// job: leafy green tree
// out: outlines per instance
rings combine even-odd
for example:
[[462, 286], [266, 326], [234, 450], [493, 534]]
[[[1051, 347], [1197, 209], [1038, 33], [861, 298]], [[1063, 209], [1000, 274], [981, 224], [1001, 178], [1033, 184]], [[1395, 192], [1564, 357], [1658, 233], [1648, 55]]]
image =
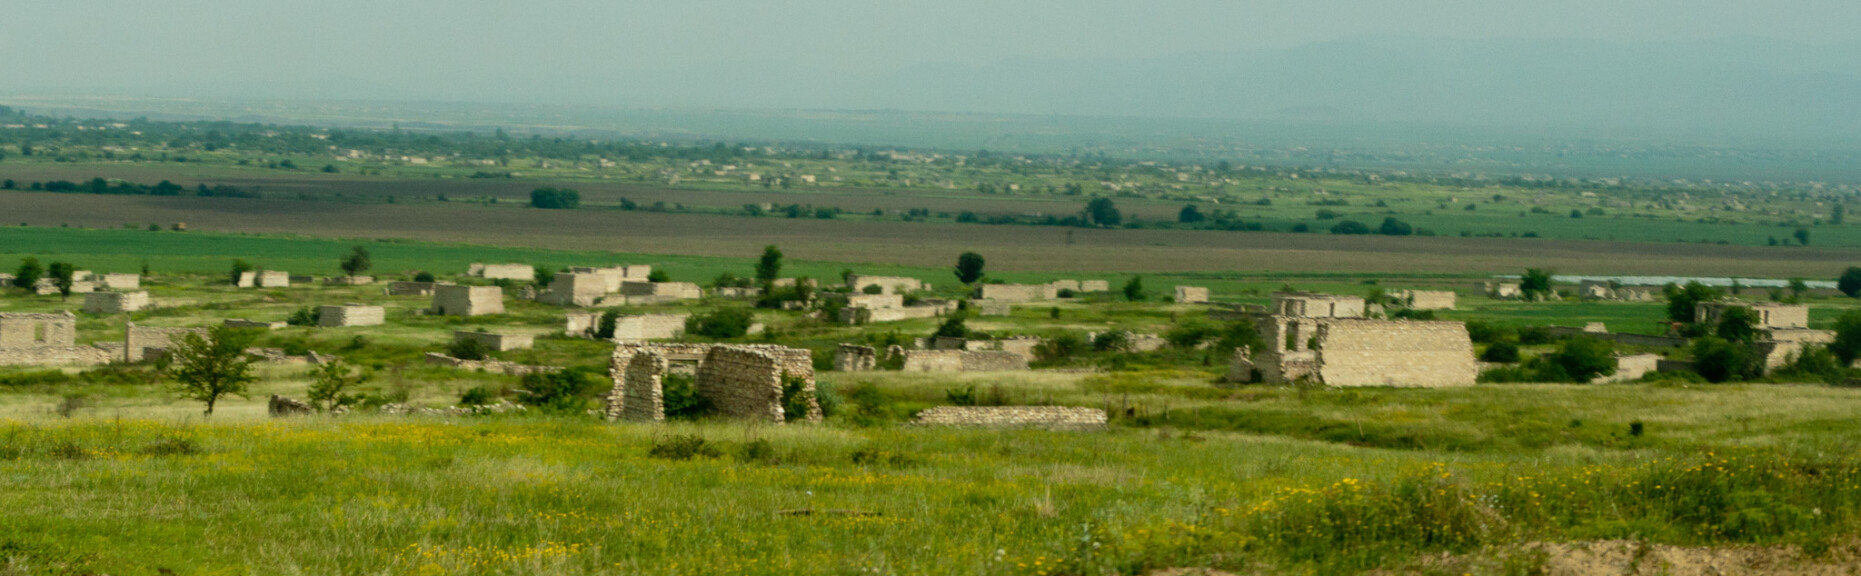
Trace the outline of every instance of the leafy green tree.
[[1405, 236], [1413, 234], [1413, 229], [1411, 225], [1393, 217], [1386, 217], [1380, 226], [1378, 232], [1383, 235], [1401, 236]]
[[1506, 363], [1515, 363], [1520, 361], [1521, 357], [1518, 346], [1511, 342], [1501, 342], [1492, 343], [1478, 358], [1483, 362]]
[[235, 259], [232, 265], [229, 278], [230, 282], [236, 286], [244, 273], [252, 272], [256, 269], [252, 264], [243, 260]]
[[76, 269], [74, 265], [64, 262], [52, 262], [47, 268], [47, 274], [53, 281], [54, 285], [58, 290], [62, 299], [68, 299], [72, 291]]
[[1845, 218], [1845, 204], [1837, 203], [1832, 208], [1829, 223], [1838, 225], [1843, 223]]
[[722, 308], [707, 314], [690, 316], [686, 322], [685, 334], [718, 339], [726, 339], [739, 338], [747, 334], [754, 319], [752, 311], [744, 308]]
[[1146, 300], [1147, 294], [1143, 285], [1141, 276], [1134, 276], [1123, 286], [1122, 291], [1126, 299], [1133, 302]]
[[1788, 288], [1794, 298], [1801, 298], [1809, 289], [1805, 280], [1801, 278], [1791, 278], [1788, 283]]
[[1720, 321], [1715, 330], [1716, 336], [1730, 342], [1739, 343], [1748, 343], [1757, 339], [1757, 316], [1751, 309], [1741, 306], [1726, 308], [1720, 316]]
[[1806, 228], [1799, 228], [1793, 233], [1793, 237], [1795, 237], [1800, 245], [1804, 246], [1808, 246], [1810, 241], [1809, 232]]
[[552, 187], [544, 187], [533, 190], [531, 194], [531, 205], [536, 208], [545, 209], [574, 209], [578, 207], [581, 198], [578, 191], [570, 189], [560, 189]]
[[1838, 290], [1850, 297], [1861, 297], [1861, 267], [1848, 267], [1839, 278], [1837, 284]]
[[1667, 310], [1670, 320], [1682, 323], [1693, 323], [1696, 316], [1696, 307], [1699, 303], [1715, 301], [1723, 296], [1718, 290], [1695, 281], [1691, 281], [1684, 286], [1669, 284], [1663, 290], [1668, 303]]
[[984, 274], [984, 267], [986, 262], [983, 256], [975, 252], [965, 252], [959, 255], [955, 270], [955, 274], [959, 281], [966, 285], [972, 284], [980, 280]]
[[427, 271], [421, 271], [414, 275], [413, 281], [418, 282], [422, 282], [429, 283], [436, 282], [436, 278], [435, 275]]
[[933, 334], [933, 337], [963, 338], [968, 335], [968, 331], [966, 327], [966, 315], [961, 312], [952, 312]]
[[548, 412], [563, 414], [581, 414], [591, 406], [596, 395], [609, 386], [605, 372], [588, 367], [573, 367], [555, 371], [529, 373], [522, 378], [518, 399], [524, 404]]
[[1368, 226], [1360, 222], [1353, 220], [1342, 220], [1332, 226], [1330, 230], [1331, 234], [1346, 235], [1362, 235], [1371, 233]]
[[1088, 202], [1085, 211], [1086, 221], [1101, 227], [1114, 227], [1122, 224], [1122, 215], [1112, 199], [1104, 197], [1098, 197]]
[[1190, 204], [1183, 207], [1179, 212], [1178, 219], [1180, 223], [1198, 223], [1206, 221], [1207, 217], [1201, 212], [1197, 206]]
[[1828, 345], [1829, 350], [1835, 353], [1843, 365], [1849, 365], [1861, 358], [1861, 310], [1848, 310], [1836, 319], [1834, 330], [1836, 334], [1834, 341]]
[[670, 282], [671, 280], [669, 273], [662, 269], [654, 269], [649, 274], [647, 279], [649, 282], [658, 283]]
[[245, 395], [249, 384], [257, 380], [245, 351], [258, 336], [257, 331], [218, 325], [209, 328], [206, 337], [193, 331], [182, 335], [169, 351], [170, 371], [174, 381], [174, 390], [181, 398], [202, 401], [206, 404], [205, 414], [211, 416], [218, 400], [227, 395]]
[[1762, 375], [1763, 361], [1748, 345], [1732, 342], [1716, 337], [1708, 336], [1695, 339], [1692, 349], [1696, 369], [1701, 376], [1710, 382], [1715, 383], [1754, 378]]
[[357, 371], [354, 367], [337, 359], [325, 363], [312, 371], [312, 383], [307, 391], [307, 397], [310, 404], [320, 412], [327, 411], [354, 402], [358, 397], [347, 393], [371, 379], [372, 375], [364, 371]]
[[1581, 383], [1592, 381], [1595, 377], [1614, 374], [1617, 363], [1612, 342], [1593, 338], [1571, 338], [1564, 341], [1556, 352], [1545, 358], [1548, 362], [1557, 366], [1573, 381]]
[[756, 279], [765, 284], [773, 283], [778, 278], [783, 265], [783, 254], [775, 245], [767, 245], [756, 266]]
[[1529, 268], [1521, 278], [1519, 291], [1528, 300], [1550, 300], [1555, 293], [1553, 287], [1553, 272], [1547, 269]]
[[25, 257], [16, 272], [12, 282], [14, 286], [28, 290], [32, 290], [44, 275], [44, 269], [36, 257]]
[[350, 254], [341, 259], [340, 267], [348, 277], [358, 276], [372, 268], [372, 262], [368, 251], [362, 246], [353, 246]]

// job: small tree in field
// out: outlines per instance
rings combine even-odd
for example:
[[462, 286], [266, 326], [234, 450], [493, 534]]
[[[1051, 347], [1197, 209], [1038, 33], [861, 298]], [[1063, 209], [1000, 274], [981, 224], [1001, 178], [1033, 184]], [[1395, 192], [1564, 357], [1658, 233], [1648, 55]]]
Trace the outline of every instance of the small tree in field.
[[170, 372], [175, 381], [175, 392], [182, 398], [206, 402], [205, 415], [211, 415], [218, 400], [225, 395], [244, 395], [249, 384], [257, 380], [245, 350], [257, 337], [256, 331], [219, 325], [211, 327], [205, 337], [193, 331], [183, 335], [169, 351], [171, 362]]
[[959, 256], [955, 270], [956, 277], [964, 284], [972, 284], [982, 278], [985, 264], [985, 258], [976, 252], [964, 252]]
[[47, 268], [47, 274], [53, 281], [60, 294], [62, 299], [67, 299], [72, 292], [75, 272], [75, 266], [65, 262], [52, 262]]
[[1143, 286], [1141, 276], [1134, 276], [1124, 285], [1122, 290], [1127, 300], [1135, 302], [1146, 300], [1147, 294]]
[[783, 253], [774, 245], [770, 245], [765, 248], [756, 267], [756, 279], [765, 284], [769, 284], [779, 277], [782, 266]]
[[14, 286], [28, 290], [32, 290], [44, 274], [44, 270], [38, 259], [33, 257], [28, 257], [23, 259], [12, 281]]
[[363, 246], [355, 246], [350, 254], [340, 260], [340, 266], [347, 276], [358, 276], [372, 268], [372, 262], [368, 252]]
[[313, 382], [306, 393], [309, 403], [319, 411], [327, 411], [354, 401], [356, 397], [344, 393], [368, 381], [372, 376], [366, 372], [352, 373], [354, 367], [339, 360], [332, 360], [312, 371]]

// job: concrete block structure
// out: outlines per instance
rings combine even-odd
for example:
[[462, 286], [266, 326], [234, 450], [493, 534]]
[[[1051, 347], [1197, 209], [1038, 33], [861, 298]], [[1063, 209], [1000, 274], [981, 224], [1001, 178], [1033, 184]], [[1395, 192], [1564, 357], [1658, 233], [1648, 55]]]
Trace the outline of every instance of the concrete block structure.
[[847, 280], [847, 285], [853, 293], [864, 294], [866, 286], [880, 286], [880, 294], [901, 294], [929, 289], [924, 283], [916, 278], [857, 275], [850, 275]]
[[453, 338], [455, 342], [471, 340], [477, 342], [489, 350], [501, 352], [506, 351], [531, 348], [534, 343], [534, 336], [526, 334], [508, 334], [473, 331], [454, 331]]
[[983, 284], [980, 288], [980, 299], [998, 302], [1023, 302], [1052, 300], [1057, 298], [1058, 290], [1049, 284], [1033, 285], [1007, 284]]
[[428, 297], [432, 296], [437, 285], [435, 282], [408, 282], [390, 282], [385, 289], [385, 294], [391, 296], [417, 296]]
[[1267, 314], [1300, 318], [1364, 318], [1365, 302], [1363, 298], [1357, 297], [1305, 292], [1275, 292], [1272, 296]]
[[1387, 296], [1397, 301], [1401, 306], [1414, 310], [1451, 310], [1455, 309], [1457, 297], [1456, 293], [1451, 291], [1401, 290], [1394, 290], [1386, 293]]
[[1717, 326], [1726, 310], [1733, 308], [1746, 308], [1755, 314], [1755, 328], [1771, 329], [1808, 328], [1808, 307], [1804, 305], [1785, 304], [1772, 302], [1760, 302], [1756, 303], [1727, 300], [1723, 301], [1697, 303], [1695, 309], [1695, 323]]
[[134, 292], [92, 292], [84, 295], [83, 311], [92, 314], [112, 314], [127, 313], [139, 311], [150, 306], [150, 298], [146, 291]]
[[538, 295], [537, 301], [551, 305], [587, 307], [595, 305], [610, 292], [607, 288], [610, 276], [602, 273], [583, 273], [566, 272], [555, 274], [547, 290]]
[[[663, 421], [662, 377], [676, 365], [692, 366], [696, 391], [709, 401], [716, 412], [722, 416], [780, 423], [793, 420], [819, 422], [822, 416], [815, 394], [815, 375], [809, 350], [770, 345], [669, 344], [617, 345], [610, 362], [610, 373], [615, 385], [608, 395], [606, 414], [610, 420]], [[788, 414], [784, 404], [785, 384], [790, 381], [797, 383], [796, 402], [804, 406], [805, 414]]]
[[318, 308], [318, 327], [347, 327], [380, 325], [385, 323], [385, 309], [380, 306], [373, 306], [357, 304], [350, 304], [337, 306], [322, 306]]
[[1174, 303], [1187, 304], [1207, 303], [1209, 300], [1209, 291], [1207, 287], [1185, 286], [1175, 286]]
[[285, 271], [267, 270], [259, 272], [256, 278], [256, 286], [260, 288], [284, 288], [291, 286], [291, 277], [289, 273]]
[[94, 275], [101, 286], [111, 290], [132, 290], [139, 289], [140, 285], [140, 275], [136, 274], [120, 273], [111, 273], [98, 276]]
[[1318, 293], [1275, 293], [1266, 313], [1255, 316], [1256, 327], [1266, 344], [1250, 358], [1237, 358], [1230, 365], [1230, 378], [1259, 376], [1259, 381], [1283, 384], [1309, 378], [1331, 386], [1380, 386], [1435, 387], [1473, 385], [1478, 372], [1473, 347], [1464, 325], [1458, 322], [1384, 321], [1363, 318], [1363, 299]]
[[702, 289], [696, 283], [682, 282], [663, 282], [659, 283], [629, 280], [622, 283], [621, 288], [621, 294], [628, 297], [630, 302], [632, 297], [660, 297], [684, 300], [699, 299], [703, 297]]
[[472, 317], [477, 316], [501, 314], [505, 313], [502, 289], [496, 286], [469, 286], [449, 284], [441, 284], [434, 287], [432, 314]]
[[257, 286], [257, 281], [258, 273], [254, 271], [245, 271], [240, 273], [234, 281], [235, 288], [251, 288]]
[[1108, 418], [1105, 410], [1084, 407], [1050, 406], [936, 406], [918, 413], [911, 423], [915, 425], [1005, 428], [1039, 428], [1069, 430], [1092, 430], [1103, 429], [1108, 426]]
[[535, 267], [527, 264], [493, 264], [473, 263], [468, 268], [467, 276], [494, 280], [499, 279], [527, 282], [535, 280]]

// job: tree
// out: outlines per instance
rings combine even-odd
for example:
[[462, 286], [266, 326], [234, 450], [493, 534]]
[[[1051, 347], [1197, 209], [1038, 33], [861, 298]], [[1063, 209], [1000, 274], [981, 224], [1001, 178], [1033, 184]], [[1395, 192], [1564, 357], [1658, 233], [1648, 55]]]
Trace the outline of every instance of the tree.
[[258, 335], [254, 330], [217, 325], [208, 329], [206, 337], [196, 332], [189, 332], [180, 337], [169, 351], [171, 362], [171, 374], [175, 380], [174, 391], [182, 398], [206, 402], [205, 414], [211, 415], [218, 400], [227, 395], [245, 395], [248, 385], [257, 380], [245, 351]]
[[1837, 285], [1839, 291], [1850, 297], [1861, 297], [1861, 267], [1848, 267], [1839, 278]]
[[1411, 225], [1393, 217], [1386, 217], [1379, 228], [1379, 233], [1384, 235], [1401, 236], [1405, 236], [1413, 234], [1413, 229]]
[[1560, 346], [1558, 351], [1548, 356], [1547, 360], [1558, 367], [1575, 382], [1586, 383], [1599, 376], [1606, 376], [1614, 373], [1617, 366], [1612, 342], [1593, 338], [1572, 338], [1564, 341]]
[[414, 275], [413, 281], [429, 283], [436, 282], [436, 278], [435, 275], [427, 271], [420, 271]]
[[1809, 237], [1809, 231], [1805, 228], [1799, 228], [1792, 234], [1797, 240], [1800, 245], [1805, 246], [1809, 245], [1810, 240]]
[[16, 270], [15, 277], [12, 281], [14, 286], [28, 290], [32, 290], [44, 274], [44, 270], [38, 259], [34, 257], [27, 257], [22, 260], [20, 267]]
[[1696, 307], [1698, 303], [1718, 300], [1722, 296], [1718, 290], [1695, 281], [1690, 281], [1684, 287], [1669, 283], [1664, 289], [1665, 296], [1668, 301], [1667, 309], [1670, 320], [1682, 323], [1693, 323], [1696, 316]]
[[749, 328], [753, 322], [753, 312], [744, 308], [722, 308], [708, 314], [691, 316], [687, 319], [685, 332], [689, 335], [694, 335], [717, 339], [739, 338], [747, 334]]
[[764, 250], [756, 267], [756, 279], [766, 284], [773, 283], [779, 276], [782, 266], [783, 253], [774, 245], [767, 245]]
[[982, 278], [985, 264], [985, 260], [983, 256], [975, 252], [965, 252], [959, 255], [955, 270], [955, 276], [965, 285], [973, 284]]
[[1726, 308], [1720, 316], [1720, 321], [1715, 331], [1716, 336], [1725, 340], [1736, 343], [1746, 343], [1754, 341], [1757, 336], [1757, 316], [1751, 309], [1741, 306]]
[[1521, 358], [1518, 346], [1511, 342], [1502, 342], [1491, 343], [1479, 357], [1482, 362], [1507, 363], [1514, 363], [1519, 362]]
[[1369, 234], [1370, 230], [1366, 224], [1352, 220], [1342, 220], [1331, 227], [1330, 231], [1332, 234], [1349, 235], [1358, 235]]
[[965, 314], [959, 312], [955, 312], [950, 314], [934, 333], [932, 337], [965, 338], [968, 334]]
[[253, 265], [243, 260], [236, 259], [232, 264], [229, 281], [236, 287], [244, 273], [251, 272], [255, 270]]
[[1843, 223], [1845, 218], [1845, 204], [1837, 203], [1832, 208], [1829, 223], [1838, 225]]
[[1527, 300], [1549, 300], [1554, 293], [1552, 285], [1553, 272], [1546, 269], [1529, 268], [1521, 278], [1519, 290]]
[[355, 401], [357, 397], [344, 393], [372, 379], [372, 375], [364, 371], [352, 373], [353, 367], [337, 359], [325, 363], [312, 371], [313, 382], [307, 390], [308, 402], [319, 411], [328, 411]]
[[1788, 287], [1793, 297], [1801, 298], [1809, 289], [1805, 280], [1801, 278], [1791, 278], [1788, 283]]
[[1100, 227], [1114, 227], [1122, 224], [1122, 215], [1111, 198], [1099, 197], [1088, 202], [1085, 210], [1087, 221]]
[[1761, 377], [1763, 367], [1762, 358], [1753, 352], [1749, 346], [1715, 337], [1707, 336], [1695, 340], [1692, 350], [1696, 369], [1701, 376], [1713, 383]]
[[1835, 353], [1843, 365], [1848, 365], [1861, 358], [1861, 310], [1849, 310], [1837, 318], [1834, 328], [1836, 335], [1834, 341], [1828, 345], [1829, 350]]
[[73, 288], [75, 269], [74, 265], [64, 262], [52, 262], [47, 268], [47, 275], [51, 278], [61, 295], [61, 299], [68, 299]]
[[1180, 223], [1199, 223], [1206, 221], [1206, 215], [1200, 212], [1197, 206], [1191, 204], [1185, 206], [1180, 210], [1178, 218]]
[[536, 208], [547, 209], [573, 209], [579, 207], [580, 197], [579, 192], [572, 189], [548, 187], [534, 189], [531, 194], [531, 205]]
[[373, 267], [370, 256], [364, 246], [353, 246], [351, 253], [340, 260], [340, 267], [346, 275], [351, 277], [359, 275]]
[[649, 282], [658, 283], [670, 282], [671, 280], [669, 273], [662, 269], [653, 269], [648, 275], [647, 279]]
[[1122, 291], [1127, 300], [1132, 301], [1142, 301], [1146, 299], [1147, 295], [1142, 283], [1142, 276], [1134, 276], [1123, 286]]

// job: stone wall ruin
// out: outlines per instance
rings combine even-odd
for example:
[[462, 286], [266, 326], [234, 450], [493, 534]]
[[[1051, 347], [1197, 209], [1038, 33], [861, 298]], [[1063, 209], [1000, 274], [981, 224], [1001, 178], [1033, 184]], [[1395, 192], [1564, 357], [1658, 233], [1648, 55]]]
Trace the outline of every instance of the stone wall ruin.
[[911, 422], [916, 425], [975, 427], [1021, 427], [1075, 430], [1093, 430], [1107, 428], [1108, 418], [1105, 410], [1093, 408], [1060, 406], [937, 406], [919, 412]]
[[468, 276], [489, 279], [502, 279], [529, 282], [535, 280], [535, 267], [525, 264], [494, 264], [472, 263], [468, 269]]
[[380, 325], [385, 323], [385, 309], [380, 306], [372, 306], [356, 304], [335, 306], [322, 306], [318, 308], [318, 327], [347, 327]]
[[882, 294], [901, 294], [928, 289], [924, 283], [916, 278], [904, 277], [891, 277], [860, 275], [850, 275], [847, 280], [847, 285], [854, 294], [864, 293], [867, 286], [879, 286]]
[[995, 350], [906, 350], [904, 354], [904, 364], [902, 370], [908, 372], [969, 372], [1024, 371], [1028, 369], [1028, 358], [1014, 352]]
[[[655, 370], [629, 370], [638, 354], [650, 353], [664, 359], [668, 367], [655, 373], [662, 375], [676, 363], [694, 366], [696, 391], [709, 401], [717, 413], [731, 417], [783, 422], [788, 418], [782, 403], [784, 377], [801, 382], [799, 393], [808, 407], [800, 419], [817, 423], [823, 418], [815, 394], [815, 377], [811, 354], [808, 350], [771, 345], [667, 343], [663, 344], [619, 344], [610, 361], [610, 374], [615, 384], [608, 397], [606, 413], [608, 419], [663, 420], [663, 408], [654, 409], [647, 398], [662, 394], [661, 379], [650, 377]], [[637, 400], [649, 404], [636, 411], [629, 404]]]
[[453, 335], [454, 341], [475, 341], [489, 350], [501, 352], [519, 349], [527, 349], [532, 347], [534, 343], [534, 336], [526, 334], [508, 334], [472, 331], [455, 331]]
[[449, 284], [436, 285], [433, 295], [432, 314], [472, 317], [473, 316], [501, 314], [505, 313], [502, 289], [496, 286], [469, 286]]
[[91, 314], [119, 314], [139, 311], [150, 306], [149, 294], [145, 291], [134, 292], [92, 292], [84, 295], [83, 312]]
[[841, 372], [854, 372], [871, 371], [877, 369], [877, 357], [875, 349], [869, 346], [856, 345], [843, 343], [838, 345], [834, 360], [834, 370]]
[[1175, 286], [1174, 303], [1187, 304], [1207, 303], [1209, 300], [1209, 289], [1205, 287], [1189, 286]]

